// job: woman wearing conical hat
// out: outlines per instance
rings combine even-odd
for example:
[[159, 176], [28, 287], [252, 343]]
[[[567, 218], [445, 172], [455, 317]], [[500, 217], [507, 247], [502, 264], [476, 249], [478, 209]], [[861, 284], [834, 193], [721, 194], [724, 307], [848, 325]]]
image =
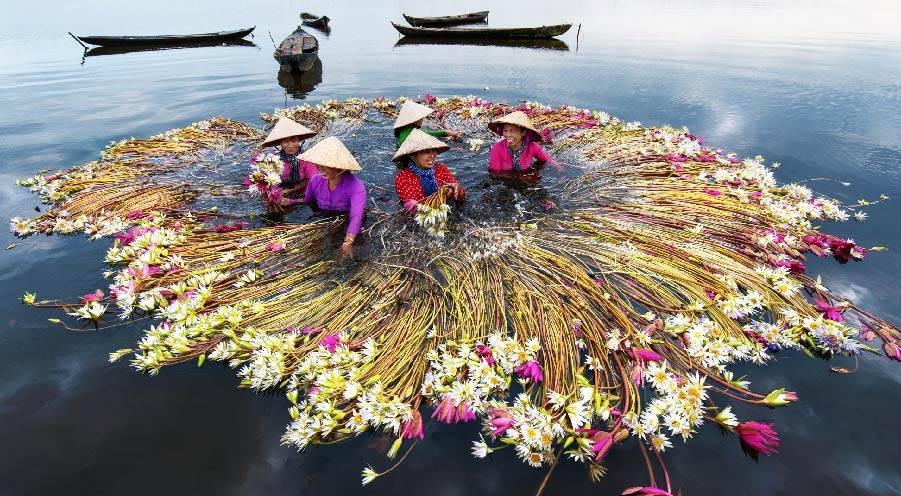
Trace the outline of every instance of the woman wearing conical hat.
[[439, 188], [446, 188], [448, 195], [457, 200], [463, 200], [465, 196], [465, 191], [445, 165], [437, 161], [437, 155], [447, 150], [448, 146], [440, 140], [418, 129], [413, 129], [392, 159], [403, 168], [395, 175], [395, 188], [400, 199], [408, 213], [415, 213], [419, 202], [437, 192]]
[[[433, 109], [410, 100], [406, 100], [401, 107], [397, 118], [394, 124], [394, 133], [396, 137], [396, 147], [398, 150], [410, 134], [415, 129], [420, 129], [424, 119], [435, 111]], [[422, 129], [422, 131], [434, 137], [450, 137], [453, 139], [457, 139], [461, 136], [461, 132], [443, 129], [439, 130], [428, 130]]]
[[540, 134], [526, 114], [521, 111], [517, 111], [492, 121], [487, 125], [490, 130], [501, 136], [500, 140], [493, 145], [489, 154], [489, 171], [493, 176], [502, 177], [513, 177], [531, 184], [539, 179], [538, 172], [547, 162], [562, 171], [561, 166], [549, 156], [541, 146], [542, 139]]
[[354, 241], [361, 230], [367, 198], [366, 188], [360, 179], [350, 172], [362, 169], [351, 153], [338, 138], [332, 136], [326, 138], [303, 153], [299, 158], [311, 162], [318, 167], [319, 173], [311, 178], [307, 184], [302, 202], [308, 204], [325, 213], [349, 214], [349, 222], [341, 249], [342, 255], [351, 255]]
[[[284, 164], [281, 176], [281, 182], [279, 188], [282, 195], [299, 194], [305, 187], [308, 180], [319, 172], [314, 164], [298, 159], [301, 148], [301, 141], [313, 136], [317, 133], [287, 117], [281, 117], [277, 122], [261, 145], [263, 147], [277, 147], [277, 155]], [[251, 158], [251, 164], [256, 162], [267, 152], [263, 151]], [[282, 203], [291, 203], [288, 199]]]

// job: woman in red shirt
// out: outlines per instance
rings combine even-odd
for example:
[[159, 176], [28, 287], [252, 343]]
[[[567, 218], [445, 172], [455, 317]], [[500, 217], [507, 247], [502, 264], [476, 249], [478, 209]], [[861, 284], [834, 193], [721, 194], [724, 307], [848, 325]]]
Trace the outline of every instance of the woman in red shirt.
[[393, 159], [395, 163], [402, 164], [406, 161], [409, 165], [404, 165], [395, 177], [395, 188], [400, 199], [408, 213], [415, 213], [419, 202], [437, 192], [439, 188], [445, 188], [448, 195], [458, 201], [465, 199], [465, 191], [446, 166], [436, 160], [438, 154], [450, 149], [445, 143], [435, 138], [418, 129], [414, 129], [395, 154]]

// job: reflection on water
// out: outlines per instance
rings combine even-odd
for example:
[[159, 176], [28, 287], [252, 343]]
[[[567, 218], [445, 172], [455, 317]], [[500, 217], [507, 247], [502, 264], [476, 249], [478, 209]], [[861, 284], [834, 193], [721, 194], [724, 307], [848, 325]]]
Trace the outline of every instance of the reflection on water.
[[420, 38], [409, 36], [402, 36], [395, 44], [395, 46], [416, 45], [460, 45], [483, 46], [510, 47], [568, 51], [569, 47], [564, 41], [554, 38], [544, 39], [444, 39], [433, 37], [426, 37]]
[[[303, 7], [332, 17], [332, 36], [320, 38], [320, 53], [330, 70], [313, 85], [300, 81], [291, 97], [311, 99], [469, 93], [493, 100], [533, 100], [605, 110], [627, 120], [688, 126], [711, 143], [746, 156], [760, 153], [783, 164], [776, 174], [781, 182], [826, 176], [844, 181], [817, 181], [808, 186], [847, 202], [884, 194], [901, 199], [901, 33], [896, 26], [901, 4], [892, 0], [853, 3], [705, 0], [682, 2], [529, 2], [506, 0], [492, 4], [492, 27], [582, 22], [579, 50], [522, 50], [504, 46], [408, 44], [395, 48], [397, 34], [388, 23], [415, 6], [357, 1], [348, 3], [314, 1]], [[297, 453], [278, 444], [286, 419], [284, 398], [236, 391], [233, 372], [212, 367], [174, 367], [155, 378], [137, 376], [124, 366], [107, 366], [106, 353], [134, 345], [141, 325], [128, 325], [104, 333], [71, 335], [47, 324], [47, 315], [24, 307], [15, 300], [27, 289], [44, 298], [65, 297], [104, 287], [101, 258], [108, 244], [61, 237], [16, 240], [7, 233], [3, 244], [19, 243], [0, 258], [0, 443], [13, 449], [0, 450], [0, 494], [158, 494], [161, 481], [175, 494], [359, 494], [358, 474], [363, 465], [387, 466], [380, 435]], [[23, 216], [35, 208], [34, 197], [11, 186], [15, 177], [92, 160], [108, 141], [153, 134], [218, 114], [259, 124], [258, 113], [285, 104], [285, 89], [269, 47], [219, 46], [94, 58], [80, 66], [81, 49], [65, 32], [202, 32], [255, 23], [260, 33], [290, 33], [297, 25], [296, 7], [275, 0], [229, 3], [158, 0], [149, 9], [109, 8], [109, 1], [57, 2], [50, 17], [34, 2], [6, 2], [0, 20], [0, 217]], [[856, 374], [830, 374], [825, 363], [784, 352], [765, 374], [750, 365], [743, 371], [760, 391], [785, 386], [798, 392], [802, 402], [785, 409], [736, 413], [775, 423], [783, 439], [780, 455], [754, 464], [742, 456], [735, 440], [707, 428], [688, 444], [677, 443], [666, 461], [685, 494], [901, 494], [901, 479], [895, 459], [901, 373], [885, 361], [866, 354]], [[475, 426], [432, 426], [411, 457], [390, 475], [365, 488], [365, 493], [530, 494], [545, 476], [502, 452], [483, 462], [468, 456]], [[900, 321], [897, 284], [901, 263], [898, 251], [887, 251], [851, 267], [810, 259], [810, 273], [890, 320]], [[610, 453], [607, 480], [592, 486], [577, 463], [561, 463], [545, 493], [615, 493], [646, 479], [634, 445]], [[393, 138], [387, 133], [356, 143], [364, 180], [377, 201], [392, 203]], [[891, 201], [869, 210], [870, 220], [834, 229], [865, 244], [896, 246], [901, 203]], [[517, 206], [528, 193], [483, 182], [484, 157], [464, 150], [447, 164], [474, 188]], [[416, 14], [450, 14], [446, 3], [417, 2]], [[485, 4], [466, 0], [453, 4], [458, 12], [477, 11]], [[573, 29], [561, 41], [575, 47]]]
[[317, 56], [310, 65], [308, 69], [300, 71], [288, 71], [280, 69], [277, 75], [278, 84], [285, 89], [287, 94], [296, 99], [302, 99], [323, 81], [323, 69], [321, 60]]

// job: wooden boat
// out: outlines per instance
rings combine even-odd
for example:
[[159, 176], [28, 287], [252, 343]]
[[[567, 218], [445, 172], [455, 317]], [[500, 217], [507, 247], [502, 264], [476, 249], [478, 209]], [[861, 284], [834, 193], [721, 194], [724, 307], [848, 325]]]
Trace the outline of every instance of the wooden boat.
[[428, 17], [413, 17], [403, 13], [403, 16], [411, 26], [420, 27], [444, 27], [485, 22], [490, 11], [481, 11], [477, 12], [450, 16]]
[[250, 28], [228, 31], [209, 33], [182, 35], [135, 36], [73, 36], [78, 40], [87, 44], [101, 46], [139, 46], [154, 45], [158, 46], [169, 45], [180, 45], [193, 43], [222, 42], [238, 40], [250, 34], [256, 26]]
[[282, 71], [301, 71], [309, 69], [318, 57], [318, 40], [312, 35], [303, 30], [299, 25], [296, 30], [283, 40], [277, 49], [274, 51], [273, 56], [281, 65]]
[[302, 20], [302, 24], [308, 26], [316, 28], [325, 32], [329, 32], [330, 28], [329, 24], [330, 18], [326, 16], [317, 16], [313, 14], [306, 12], [302, 12], [300, 16]]
[[567, 24], [526, 28], [434, 28], [402, 26], [392, 22], [395, 29], [403, 35], [414, 37], [435, 37], [449, 39], [453, 38], [458, 39], [474, 38], [485, 39], [543, 39], [561, 35], [571, 28], [571, 24]]
[[568, 51], [570, 47], [563, 41], [556, 38], [530, 39], [480, 39], [476, 38], [454, 39], [445, 39], [434, 37], [420, 37], [402, 36], [395, 44], [395, 46], [420, 45], [456, 45], [508, 47], [545, 50]]
[[219, 42], [204, 42], [185, 44], [142, 45], [140, 46], [112, 46], [92, 47], [84, 53], [85, 57], [113, 55], [138, 52], [151, 51], [174, 50], [178, 49], [227, 46], [241, 46], [256, 47], [257, 45], [250, 41], [241, 39]]

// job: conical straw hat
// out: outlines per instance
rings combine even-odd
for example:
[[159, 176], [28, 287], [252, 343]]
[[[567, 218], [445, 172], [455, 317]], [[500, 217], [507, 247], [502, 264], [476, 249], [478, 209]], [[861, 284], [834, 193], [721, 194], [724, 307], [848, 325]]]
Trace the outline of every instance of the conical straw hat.
[[533, 140], [540, 142], [542, 141], [541, 136], [539, 132], [532, 123], [528, 116], [523, 111], [515, 111], [503, 117], [491, 121], [488, 125], [489, 129], [499, 135], [502, 135], [503, 127], [504, 124], [513, 124], [525, 129], [534, 133]]
[[263, 147], [276, 145], [282, 139], [290, 137], [297, 136], [303, 139], [313, 136], [317, 133], [287, 117], [280, 117], [262, 144]]
[[449, 150], [449, 146], [442, 141], [418, 129], [414, 129], [394, 155], [393, 160], [396, 161], [407, 155], [420, 151], [425, 150], [437, 149], [439, 153]]
[[337, 137], [329, 136], [313, 146], [303, 153], [298, 156], [298, 159], [307, 161], [317, 165], [339, 169], [353, 171], [358, 171], [362, 168], [351, 153]]
[[413, 123], [430, 115], [434, 110], [426, 106], [417, 103], [411, 100], [406, 100], [401, 107], [399, 114], [394, 124], [394, 130]]

